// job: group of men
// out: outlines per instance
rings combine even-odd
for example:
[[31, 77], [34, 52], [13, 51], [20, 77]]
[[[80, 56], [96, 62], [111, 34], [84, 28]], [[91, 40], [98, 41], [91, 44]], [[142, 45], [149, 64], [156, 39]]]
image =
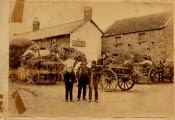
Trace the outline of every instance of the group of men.
[[89, 102], [93, 101], [92, 100], [92, 90], [94, 89], [95, 102], [99, 103], [98, 102], [98, 86], [100, 75], [96, 66], [96, 61], [92, 61], [92, 63], [91, 68], [87, 67], [87, 62], [85, 61], [83, 61], [80, 66], [79, 66], [77, 71], [75, 75], [75, 71], [74, 73], [72, 66], [68, 66], [64, 75], [65, 87], [65, 101], [68, 102], [68, 98], [70, 95], [70, 101], [73, 102], [73, 92], [72, 94], [73, 88], [73, 84], [74, 84], [77, 77], [78, 82], [78, 90], [77, 101], [80, 101], [81, 95], [82, 91], [83, 92], [82, 96], [83, 100], [87, 101], [86, 96], [86, 90], [88, 85], [89, 87]]

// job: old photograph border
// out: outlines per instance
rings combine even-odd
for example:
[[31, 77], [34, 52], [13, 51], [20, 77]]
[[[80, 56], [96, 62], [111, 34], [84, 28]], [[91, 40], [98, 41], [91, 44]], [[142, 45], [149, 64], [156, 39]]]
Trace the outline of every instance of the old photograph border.
[[[3, 0], [2, 0], [0, 6], [0, 16], [4, 16], [0, 19], [0, 26], [2, 26], [0, 29], [0, 38], [1, 44], [0, 51], [2, 51], [0, 54], [0, 58], [4, 58], [2, 59], [0, 59], [0, 61], [2, 64], [0, 66], [0, 71], [1, 73], [0, 78], [1, 76], [0, 81], [3, 84], [0, 84], [0, 91], [2, 88], [3, 95], [4, 93], [5, 105], [5, 111], [3, 115], [6, 119], [13, 120], [20, 120], [18, 119], [24, 120], [24, 119], [28, 120], [32, 119], [41, 120], [51, 119], [52, 120], [62, 120], [73, 119], [76, 117], [71, 118], [55, 117], [44, 117], [40, 116], [34, 117], [8, 117], [8, 98], [9, 94], [8, 89], [9, 91], [8, 84], [8, 75], [9, 61], [8, 63], [9, 55], [9, 20], [9, 16], [6, 14], [9, 13], [9, 1]], [[143, 120], [147, 119], [159, 120], [173, 120], [174, 118], [174, 113], [173, 116], [159, 118], [154, 117], [146, 118], [146, 117], [141, 118], [135, 117], [137, 118], [128, 118], [124, 116], [123, 117], [115, 118], [81, 118], [77, 117], [76, 119], [85, 119], [83, 120], [90, 119], [95, 120], [99, 119], [103, 120], [104, 119], [109, 119], [113, 120], [113, 119], [117, 120], [121, 119], [128, 120]], [[120, 0], [116, 2], [140, 2], [139, 0]], [[147, 2], [165, 2], [162, 0], [144, 0]], [[117, 1], [113, 0], [107, 1], [109, 2], [115, 2]], [[94, 2], [94, 1], [98, 2], [100, 1], [94, 0], [89, 0]], [[49, 1], [47, 0], [39, 0], [42, 1]], [[173, 2], [173, 8], [175, 3], [175, 2]], [[175, 106], [175, 103], [172, 105]], [[56, 1], [58, 0], [54, 0], [52, 1]], [[168, 2], [167, 0], [165, 3]], [[35, 0], [30, 0], [33, 1]], [[173, 94], [174, 95], [175, 97], [175, 94]], [[77, 0], [75, 0], [76, 2]], [[77, 1], [81, 1], [79, 0]]]

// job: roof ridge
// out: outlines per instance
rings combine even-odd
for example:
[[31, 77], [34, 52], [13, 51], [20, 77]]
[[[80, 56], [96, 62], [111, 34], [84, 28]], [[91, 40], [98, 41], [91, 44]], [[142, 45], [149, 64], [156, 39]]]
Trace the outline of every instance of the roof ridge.
[[173, 16], [170, 16], [167, 20], [163, 26], [163, 27], [167, 26], [167, 24], [171, 21], [169, 20], [173, 19]]
[[103, 34], [105, 34], [103, 32], [99, 27], [94, 21], [95, 20], [91, 19], [87, 21], [84, 21], [84, 23], [78, 26], [69, 33], [71, 33], [75, 31], [82, 26], [88, 22], [90, 22], [95, 25], [96, 28]]
[[[64, 23], [60, 24], [47, 27], [41, 29], [46, 29], [55, 27], [62, 26], [63, 25], [72, 23], [80, 21], [85, 21], [82, 19], [78, 19], [80, 20], [76, 20]], [[41, 30], [40, 28], [39, 30]]]
[[[64, 23], [56, 25], [53, 25], [48, 27], [40, 28], [39, 31], [41, 30], [50, 29], [48, 28], [53, 28], [65, 25], [66, 24], [68, 24], [80, 21], [85, 21], [82, 19], [78, 19], [80, 20], [76, 20]], [[34, 32], [38, 32], [36, 31], [30, 31], [26, 32], [15, 34], [16, 35], [28, 33]]]
[[166, 17], [166, 21], [167, 21], [169, 17], [167, 16], [170, 16], [167, 11], [165, 12], [161, 12], [149, 14], [148, 15], [136, 16], [128, 18], [119, 19], [114, 21], [114, 23], [109, 26], [105, 31], [105, 34], [109, 34], [111, 33], [107, 33], [111, 30], [112, 27], [113, 29], [113, 25], [114, 27], [116, 23], [119, 22], [119, 23], [122, 22], [126, 21], [127, 22], [131, 20], [131, 21], [135, 20], [134, 21], [136, 20], [137, 22], [137, 20], [149, 17], [148, 19], [152, 19], [152, 17], [156, 18], [157, 17], [161, 17], [159, 16], [165, 15]]

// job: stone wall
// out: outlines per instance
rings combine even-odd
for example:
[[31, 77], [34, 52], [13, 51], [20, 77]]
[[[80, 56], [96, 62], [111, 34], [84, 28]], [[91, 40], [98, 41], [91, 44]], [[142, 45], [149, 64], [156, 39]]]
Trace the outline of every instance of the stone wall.
[[[127, 34], [119, 36], [111, 36], [107, 37], [103, 36], [102, 39], [102, 50], [107, 51], [108, 51], [111, 53], [131, 54], [136, 53], [136, 54], [147, 55], [151, 56], [152, 60], [157, 63], [158, 62], [163, 59], [170, 58], [168, 59], [172, 59], [173, 53], [173, 30], [171, 27], [173, 26], [171, 23], [169, 26], [168, 24], [165, 28], [161, 29], [146, 31], [142, 33], [135, 33]], [[168, 52], [171, 51], [172, 51], [172, 52]]]
[[65, 47], [70, 47], [70, 37], [68, 36], [64, 36], [60, 37], [56, 37], [50, 38], [39, 40], [36, 41], [39, 45], [44, 46], [48, 48], [50, 50], [54, 49], [56, 47], [58, 49]]

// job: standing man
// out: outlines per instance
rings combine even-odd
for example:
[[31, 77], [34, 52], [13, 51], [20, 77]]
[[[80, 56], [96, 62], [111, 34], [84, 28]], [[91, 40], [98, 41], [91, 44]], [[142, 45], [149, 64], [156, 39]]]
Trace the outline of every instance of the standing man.
[[98, 87], [100, 76], [100, 74], [97, 66], [96, 65], [96, 61], [92, 61], [91, 72], [91, 78], [89, 84], [89, 102], [91, 102], [92, 98], [92, 86], [94, 88], [94, 92], [95, 102], [98, 103]]
[[75, 72], [74, 74], [72, 66], [68, 66], [64, 75], [65, 87], [65, 102], [68, 102], [68, 97], [70, 94], [70, 101], [73, 102], [73, 92], [72, 94], [73, 89], [73, 85], [75, 81]]
[[159, 80], [159, 82], [163, 82], [164, 70], [164, 61], [160, 61], [160, 62], [157, 68], [158, 68]]
[[78, 92], [77, 101], [79, 101], [81, 97], [81, 92], [83, 88], [83, 100], [87, 101], [86, 100], [86, 87], [89, 82], [90, 78], [90, 70], [87, 66], [86, 67], [87, 63], [86, 61], [82, 61], [82, 62], [78, 69], [76, 74], [78, 79]]

